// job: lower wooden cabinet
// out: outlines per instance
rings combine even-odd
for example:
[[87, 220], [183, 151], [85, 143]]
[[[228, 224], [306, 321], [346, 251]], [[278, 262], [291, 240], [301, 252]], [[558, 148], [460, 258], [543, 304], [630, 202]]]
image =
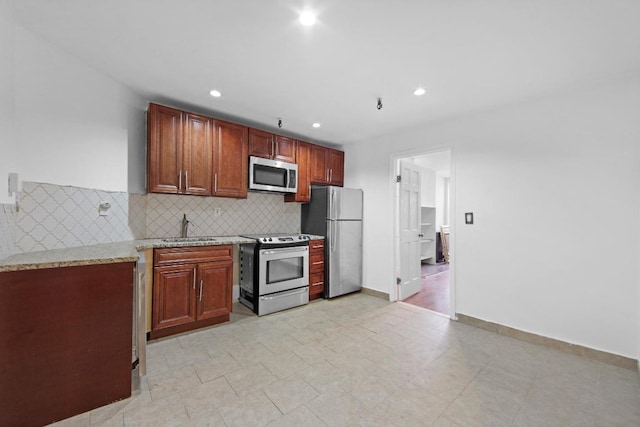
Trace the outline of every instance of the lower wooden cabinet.
[[324, 240], [320, 239], [321, 240], [311, 240], [309, 243], [309, 299], [311, 300], [323, 297], [324, 291]]
[[134, 262], [91, 265], [4, 272], [0, 274], [0, 426], [41, 426], [74, 416], [131, 396], [132, 376], [132, 331]]
[[229, 245], [154, 249], [154, 271], [151, 338], [156, 338], [228, 321], [232, 307], [233, 246]]

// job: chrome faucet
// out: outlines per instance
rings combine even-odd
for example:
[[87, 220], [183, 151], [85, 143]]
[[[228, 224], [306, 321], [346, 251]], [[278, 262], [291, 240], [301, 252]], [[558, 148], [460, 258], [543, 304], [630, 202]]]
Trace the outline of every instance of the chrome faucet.
[[181, 228], [181, 235], [180, 237], [184, 238], [188, 237], [188, 227], [190, 222], [188, 219], [187, 221], [186, 212], [183, 216]]

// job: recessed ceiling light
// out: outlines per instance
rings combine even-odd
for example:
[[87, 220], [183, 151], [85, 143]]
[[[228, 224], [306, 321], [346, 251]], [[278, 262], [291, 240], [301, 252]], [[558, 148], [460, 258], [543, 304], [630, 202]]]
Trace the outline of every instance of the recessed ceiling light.
[[427, 92], [426, 91], [424, 88], [420, 87], [416, 89], [415, 90], [413, 93], [414, 95], [419, 96], [423, 95]]
[[317, 128], [318, 128], [322, 125], [321, 124], [316, 122], [317, 123], [314, 123], [313, 122], [312, 127]]
[[219, 97], [221, 96], [221, 92], [217, 90], [216, 91], [215, 89], [210, 91], [210, 95], [214, 97]]
[[305, 11], [300, 14], [299, 19], [302, 25], [306, 26], [310, 26], [314, 25], [316, 21], [316, 14], [310, 11]]

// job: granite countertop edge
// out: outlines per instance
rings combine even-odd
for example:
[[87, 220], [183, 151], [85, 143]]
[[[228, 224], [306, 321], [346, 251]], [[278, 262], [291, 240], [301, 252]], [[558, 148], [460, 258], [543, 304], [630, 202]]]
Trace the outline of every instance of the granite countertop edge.
[[167, 242], [160, 238], [136, 240], [118, 242], [32, 252], [17, 254], [0, 260], [0, 273], [4, 272], [64, 267], [127, 262], [136, 262], [138, 258], [138, 252], [146, 249], [195, 246], [207, 246], [249, 243], [255, 242], [253, 240], [237, 236], [217, 236], [210, 238], [216, 240], [188, 240]]

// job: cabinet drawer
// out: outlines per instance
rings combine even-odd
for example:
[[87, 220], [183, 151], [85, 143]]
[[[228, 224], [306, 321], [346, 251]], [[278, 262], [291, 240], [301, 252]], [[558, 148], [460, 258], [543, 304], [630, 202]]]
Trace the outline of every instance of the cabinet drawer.
[[324, 272], [320, 271], [322, 272], [312, 273], [309, 276], [309, 286], [312, 287], [310, 286], [324, 285]]
[[321, 283], [320, 284], [312, 285], [309, 286], [309, 299], [312, 300], [322, 297], [323, 291], [324, 293], [324, 285], [325, 284]]
[[316, 252], [324, 253], [324, 240], [311, 240], [309, 243], [309, 250], [312, 255], [315, 251]]
[[324, 254], [310, 254], [309, 259], [309, 270], [311, 273], [316, 272], [322, 272], [324, 269]]
[[174, 264], [195, 263], [228, 260], [232, 260], [233, 252], [233, 245], [222, 245], [218, 246], [202, 246], [182, 247], [154, 249], [154, 265], [157, 266]]

